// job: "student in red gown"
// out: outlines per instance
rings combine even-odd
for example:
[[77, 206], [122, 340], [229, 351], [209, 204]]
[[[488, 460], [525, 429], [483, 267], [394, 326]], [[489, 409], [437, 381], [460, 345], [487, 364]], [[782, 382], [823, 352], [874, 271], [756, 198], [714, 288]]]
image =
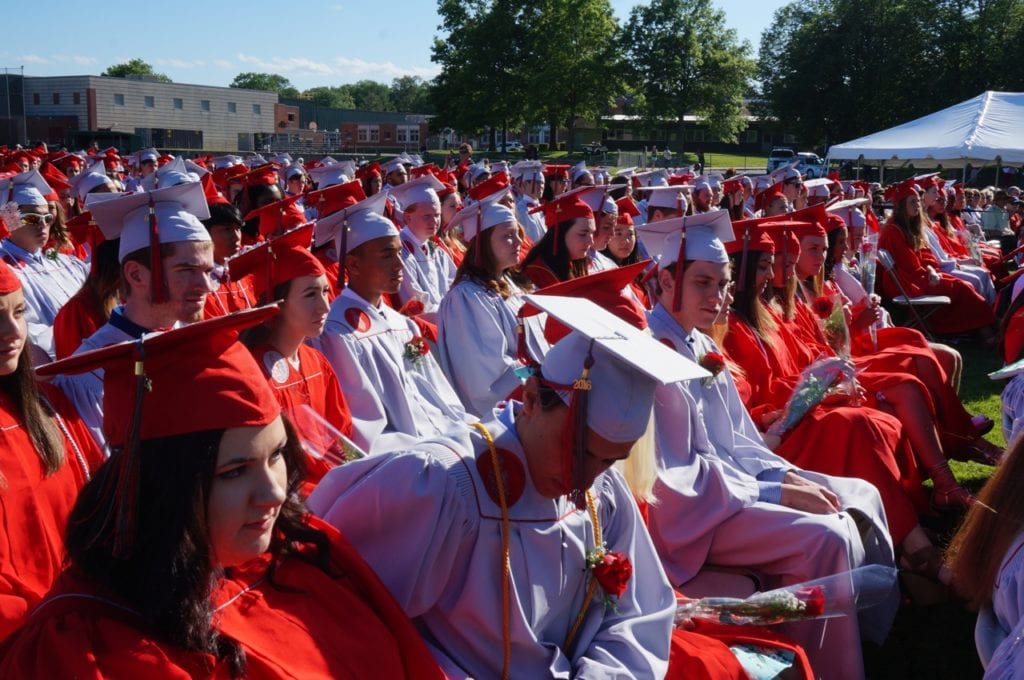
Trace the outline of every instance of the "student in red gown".
[[[295, 494], [304, 471], [298, 441], [250, 353], [236, 340], [239, 327], [264, 320], [277, 310], [270, 307], [218, 318], [148, 338], [81, 354], [52, 366], [51, 371], [105, 369], [108, 440], [117, 444], [111, 459], [84, 488], [72, 514], [67, 537], [68, 569], [4, 650], [0, 673], [4, 678], [182, 678], [443, 677], [421, 638], [388, 591], [342, 535], [307, 515]], [[133, 377], [132, 364], [141, 357], [143, 378]], [[136, 390], [148, 381], [149, 389], [136, 400]]]
[[0, 640], [4, 639], [23, 623], [29, 611], [44, 596], [60, 573], [63, 557], [63, 537], [68, 517], [79, 491], [102, 461], [102, 456], [77, 415], [58, 390], [36, 383], [26, 345], [27, 335], [25, 304], [20, 282], [7, 265], [0, 261], [0, 527]]
[[232, 274], [225, 265], [228, 260], [239, 252], [242, 242], [242, 216], [238, 209], [229, 203], [222, 196], [212, 200], [208, 198], [210, 217], [202, 222], [210, 234], [213, 245], [213, 257], [215, 266], [212, 278], [214, 288], [207, 296], [204, 308], [204, 318], [212, 318], [252, 307], [256, 301], [251, 282], [246, 277]]
[[[300, 432], [315, 425], [302, 407], [307, 406], [345, 436], [352, 437], [351, 414], [333, 369], [322, 353], [306, 344], [306, 338], [321, 336], [330, 306], [327, 300], [330, 288], [323, 265], [309, 251], [313, 224], [293, 230], [253, 248], [232, 260], [232, 271], [252, 277], [258, 299], [263, 303], [281, 300], [281, 314], [244, 332], [242, 341], [248, 346], [273, 390], [284, 412]], [[306, 462], [308, 470], [307, 482], [314, 484], [334, 465], [330, 460], [310, 458]]]
[[539, 289], [588, 274], [589, 254], [592, 247], [596, 228], [593, 212], [577, 192], [544, 204], [545, 223], [548, 228], [541, 240], [535, 244], [523, 260], [521, 272]]
[[[921, 208], [920, 196], [913, 184], [903, 183], [890, 188], [886, 195], [894, 205], [894, 212], [881, 231], [878, 246], [891, 254], [895, 263], [895, 273], [908, 296], [943, 295], [951, 297], [951, 304], [942, 307], [929, 316], [928, 323], [932, 330], [939, 334], [954, 334], [980, 330], [986, 338], [991, 338], [995, 316], [992, 308], [969, 284], [939, 270], [939, 266], [929, 248], [925, 237], [926, 219]], [[902, 293], [886, 272], [878, 279], [884, 297], [894, 297]]]
[[118, 257], [119, 239], [106, 240], [102, 240], [93, 248], [89, 274], [79, 290], [61, 308], [54, 319], [53, 330], [56, 358], [61, 359], [74, 353], [85, 338], [89, 337], [109, 320], [112, 311], [120, 302], [121, 270]]

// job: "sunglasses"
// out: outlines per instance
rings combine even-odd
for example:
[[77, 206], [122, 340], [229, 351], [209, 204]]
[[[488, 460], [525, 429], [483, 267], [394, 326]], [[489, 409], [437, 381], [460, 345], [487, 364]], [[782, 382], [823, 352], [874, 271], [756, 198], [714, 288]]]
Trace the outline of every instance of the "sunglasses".
[[37, 214], [32, 213], [20, 215], [23, 225], [35, 226], [44, 225], [50, 225], [53, 221], [53, 215], [49, 214]]

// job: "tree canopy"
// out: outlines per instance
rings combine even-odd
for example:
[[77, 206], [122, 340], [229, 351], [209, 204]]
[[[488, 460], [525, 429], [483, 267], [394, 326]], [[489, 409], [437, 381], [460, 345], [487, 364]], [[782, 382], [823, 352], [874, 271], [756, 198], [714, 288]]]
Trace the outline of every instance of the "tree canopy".
[[126, 62], [112, 65], [107, 68], [101, 75], [104, 76], [125, 78], [131, 76], [147, 76], [155, 78], [158, 82], [172, 82], [170, 78], [164, 74], [155, 72], [153, 66], [139, 58], [133, 58]]
[[282, 97], [294, 98], [299, 96], [299, 92], [286, 77], [277, 74], [250, 72], [245, 72], [237, 75], [228, 87], [276, 92]]

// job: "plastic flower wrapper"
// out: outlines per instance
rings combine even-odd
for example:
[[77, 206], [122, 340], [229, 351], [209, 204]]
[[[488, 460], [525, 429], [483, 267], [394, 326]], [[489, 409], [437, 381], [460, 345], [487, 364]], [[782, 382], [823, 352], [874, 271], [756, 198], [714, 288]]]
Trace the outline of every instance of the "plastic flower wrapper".
[[957, 236], [963, 245], [968, 249], [971, 259], [972, 259], [979, 264], [983, 263], [982, 255], [976, 242], [970, 236], [966, 229], [957, 231]]
[[[874, 293], [876, 278], [877, 255], [879, 232], [866, 232], [863, 237], [861, 248], [861, 255], [859, 264], [861, 283], [869, 298]], [[877, 339], [878, 321], [870, 327], [869, 332], [875, 352], [878, 350]]]
[[827, 397], [836, 395], [857, 396], [856, 370], [849, 361], [838, 357], [826, 357], [817, 360], [802, 371], [800, 378], [786, 405], [783, 416], [769, 428], [769, 432], [780, 436], [797, 425], [804, 416]]
[[846, 321], [842, 297], [838, 294], [832, 294], [817, 298], [811, 305], [816, 315], [820, 327], [829, 346], [842, 358], [849, 359], [851, 352], [851, 343], [850, 336]]
[[303, 404], [287, 414], [305, 452], [312, 458], [325, 462], [332, 468], [349, 461], [366, 457], [368, 453], [364, 451], [308, 405]]
[[677, 607], [675, 621], [677, 628], [695, 619], [702, 619], [730, 625], [771, 625], [788, 622], [853, 615], [859, 610], [869, 608], [886, 600], [895, 589], [897, 569], [874, 564], [806, 582], [752, 595], [748, 598], [710, 597], [682, 601]]

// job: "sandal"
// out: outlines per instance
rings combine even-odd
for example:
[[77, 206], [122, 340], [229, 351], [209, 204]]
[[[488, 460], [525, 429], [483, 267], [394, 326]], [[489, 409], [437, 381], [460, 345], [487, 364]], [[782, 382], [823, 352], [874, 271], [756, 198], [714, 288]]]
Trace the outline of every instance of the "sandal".
[[974, 503], [975, 499], [971, 493], [966, 489], [960, 486], [955, 486], [951, 488], [942, 490], [936, 489], [932, 492], [931, 499], [931, 504], [934, 509], [938, 511], [966, 511]]
[[950, 579], [950, 575], [945, 565], [942, 551], [934, 545], [930, 545], [911, 553], [904, 553], [899, 557], [900, 581], [905, 591], [916, 605], [924, 606], [948, 602], [952, 597], [952, 591], [947, 583]]
[[995, 466], [999, 465], [1005, 455], [1005, 450], [979, 436], [974, 442], [963, 449], [962, 455], [968, 460], [991, 466]]

